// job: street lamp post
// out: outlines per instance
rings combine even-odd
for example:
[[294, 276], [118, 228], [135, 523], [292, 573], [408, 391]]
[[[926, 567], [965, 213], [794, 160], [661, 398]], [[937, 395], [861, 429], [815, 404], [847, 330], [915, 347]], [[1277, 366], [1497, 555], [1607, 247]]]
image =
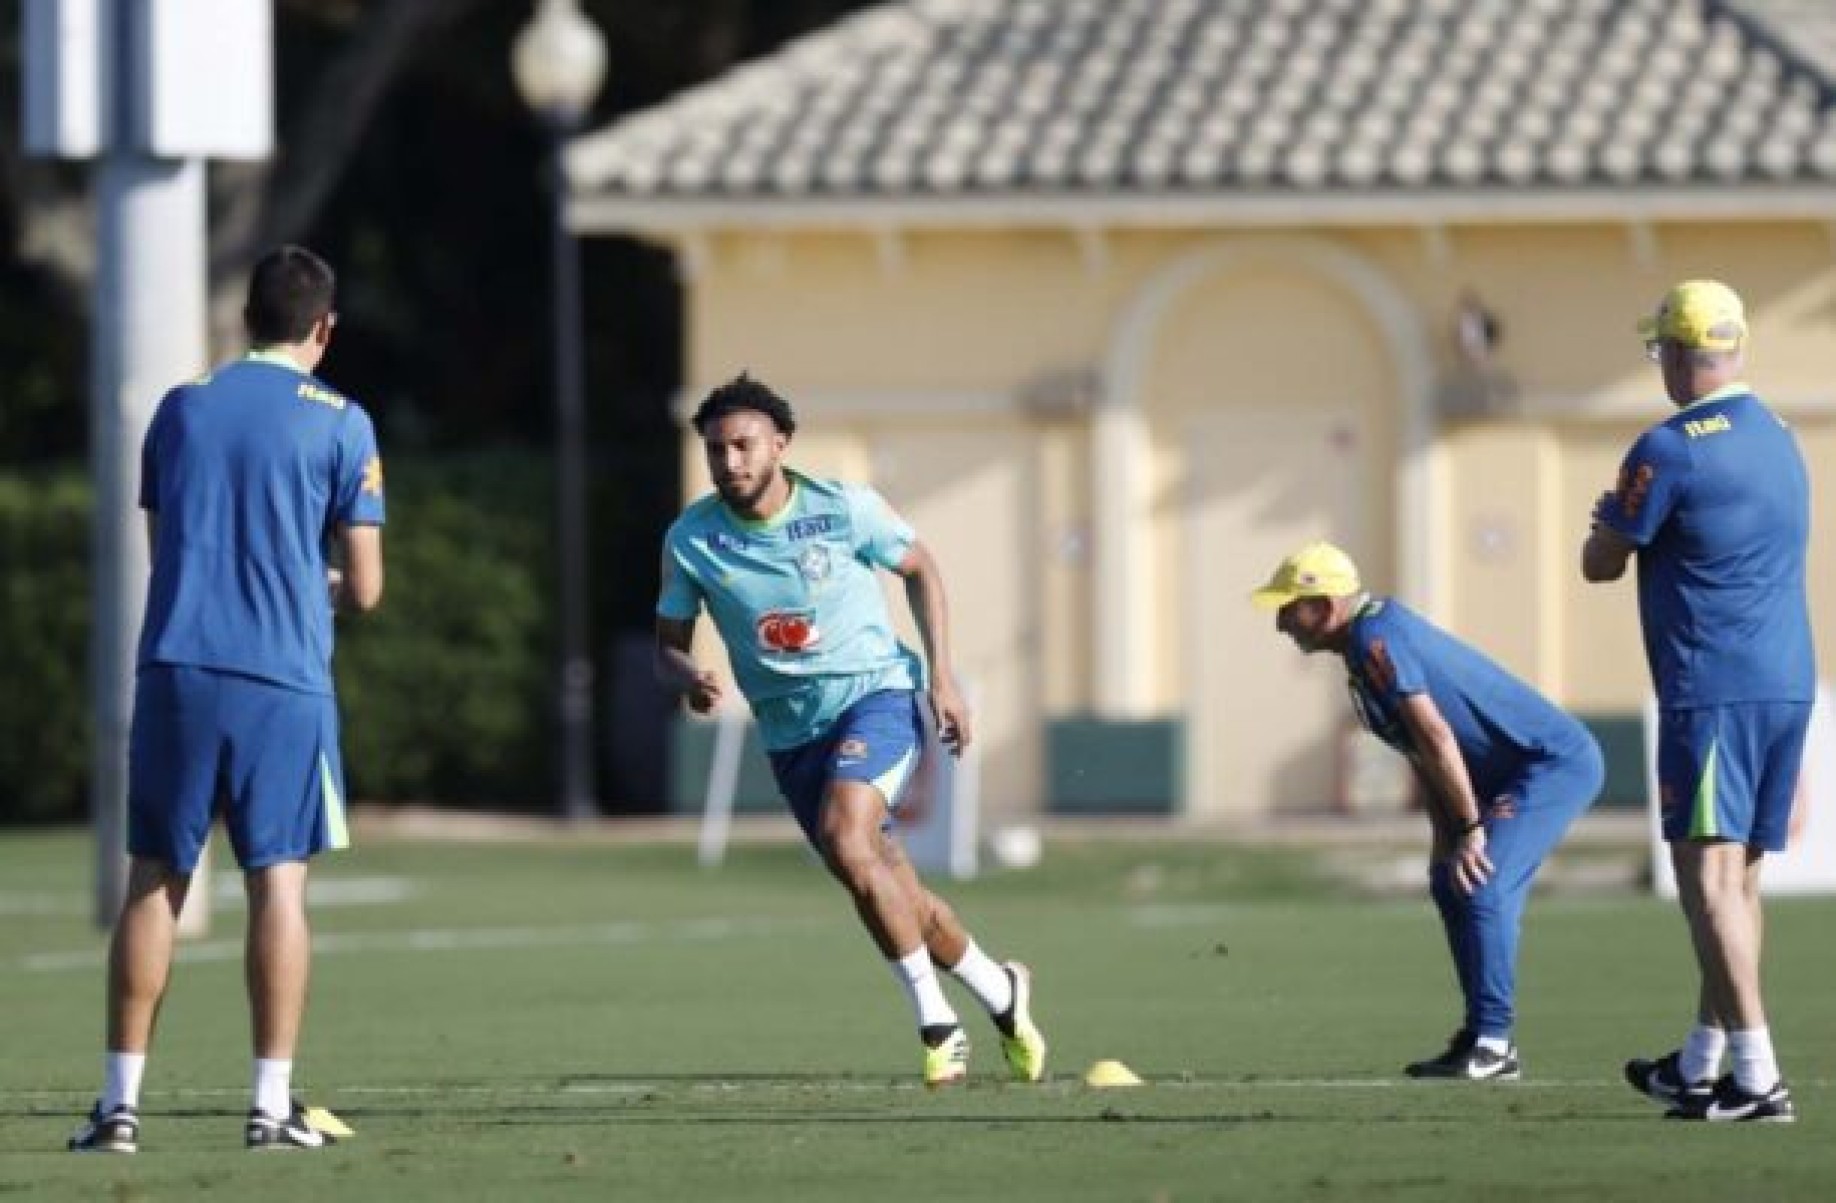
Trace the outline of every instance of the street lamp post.
[[592, 747], [594, 668], [588, 649], [584, 438], [585, 410], [582, 345], [582, 312], [578, 247], [566, 219], [567, 181], [563, 155], [567, 141], [578, 129], [605, 76], [604, 37], [572, 0], [539, 0], [534, 17], [516, 38], [512, 58], [513, 75], [521, 96], [538, 117], [547, 136], [551, 207], [553, 364], [556, 413], [556, 497], [558, 582], [559, 661], [556, 680], [559, 735], [561, 815], [574, 821], [597, 814]]

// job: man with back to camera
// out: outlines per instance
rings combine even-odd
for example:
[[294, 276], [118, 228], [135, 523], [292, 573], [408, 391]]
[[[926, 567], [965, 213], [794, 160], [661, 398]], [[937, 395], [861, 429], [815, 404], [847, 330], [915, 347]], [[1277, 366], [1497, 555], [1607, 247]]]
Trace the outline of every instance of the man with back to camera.
[[1396, 602], [1365, 591], [1354, 561], [1336, 546], [1322, 542], [1308, 545], [1284, 560], [1268, 583], [1251, 595], [1256, 605], [1277, 611], [1277, 626], [1304, 652], [1332, 652], [1344, 659], [1354, 709], [1367, 729], [1408, 758], [1424, 787], [1434, 840], [1430, 868], [1431, 895], [1442, 919], [1464, 1002], [1463, 1020], [1443, 1053], [1406, 1066], [1409, 1077], [1512, 1081], [1522, 1075], [1514, 1040], [1516, 959], [1523, 910], [1540, 865], [1599, 792], [1605, 770], [1597, 743], [1579, 722], [1475, 649]]
[[[141, 1078], [170, 973], [177, 921], [215, 813], [222, 813], [248, 896], [246, 971], [254, 1053], [252, 1102], [243, 1133], [248, 1149], [318, 1148], [347, 1130], [325, 1111], [303, 1107], [291, 1097], [292, 1062], [306, 1003], [310, 948], [305, 896], [308, 857], [347, 844], [336, 702], [330, 670], [333, 608], [367, 612], [379, 603], [383, 587], [383, 477], [373, 427], [364, 410], [310, 375], [326, 351], [336, 321], [333, 270], [309, 250], [287, 245], [265, 255], [253, 269], [244, 313], [251, 349], [246, 356], [165, 395], [143, 443], [140, 503], [147, 512], [152, 565], [140, 645], [129, 755], [128, 884], [110, 947], [104, 1088], [88, 1119], [68, 1142], [73, 1152], [137, 1152]], [[327, 567], [328, 538], [341, 551], [342, 571]]]
[[[1636, 554], [1639, 608], [1646, 654], [1659, 708], [1658, 777], [1662, 822], [1699, 971], [1696, 1023], [1677, 1050], [1625, 1065], [1627, 1081], [1682, 1120], [1792, 1122], [1796, 1110], [1777, 1063], [1761, 992], [1761, 866], [1765, 853], [1784, 851], [1815, 690], [1815, 668], [1805, 584], [1810, 509], [1808, 473], [1791, 430], [1740, 381], [1748, 329], [1740, 296], [1720, 281], [1690, 280], [1674, 286], [1641, 328], [1676, 413], [1645, 431], [1624, 458], [1617, 485], [1598, 500], [1582, 554], [1582, 576], [1594, 583], [1618, 580]], [[1732, 1072], [1718, 1075], [1724, 1053], [1732, 1056]]]
[[[933, 1088], [965, 1077], [970, 1046], [934, 970], [944, 966], [979, 1000], [997, 1026], [1011, 1076], [1037, 1082], [1044, 1073], [1047, 1044], [1030, 1017], [1030, 973], [1018, 962], [997, 963], [982, 951], [946, 903], [922, 884], [890, 831], [890, 815], [925, 748], [916, 690], [926, 688], [942, 742], [955, 755], [971, 741], [970, 715], [954, 681], [945, 593], [939, 567], [913, 531], [869, 488], [805, 476], [782, 464], [796, 424], [790, 405], [764, 384], [744, 374], [708, 394], [693, 416], [716, 492], [690, 505], [666, 534], [656, 632], [658, 677], [701, 714], [717, 709], [726, 693], [715, 672], [700, 669], [690, 654], [695, 621], [705, 606], [727, 649], [740, 689], [751, 705], [779, 787], [806, 838], [853, 900], [858, 914], [913, 1005], [923, 1051], [923, 1080]], [[896, 639], [877, 573], [881, 568], [901, 576], [930, 669]]]

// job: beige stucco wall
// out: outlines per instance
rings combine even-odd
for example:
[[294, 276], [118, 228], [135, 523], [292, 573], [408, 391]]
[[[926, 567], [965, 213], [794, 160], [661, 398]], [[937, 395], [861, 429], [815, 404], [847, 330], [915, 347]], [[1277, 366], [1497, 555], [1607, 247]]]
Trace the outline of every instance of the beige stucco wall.
[[[1219, 423], [1213, 438], [1232, 439], [1232, 424], [1269, 409], [1298, 425], [1313, 413], [1328, 415], [1349, 445], [1364, 449], [1366, 462], [1387, 463], [1395, 457], [1397, 405], [1393, 368], [1368, 319], [1331, 282], [1298, 267], [1265, 261], [1207, 278], [1180, 297], [1160, 326], [1140, 400], [1154, 432], [1151, 492], [1156, 501], [1156, 565], [1158, 586], [1172, 596], [1187, 593], [1188, 572], [1229, 564], [1229, 572], [1214, 574], [1217, 607], [1241, 608], [1243, 592], [1272, 565], [1242, 562], [1231, 547], [1186, 550], [1178, 512], [1191, 493], [1194, 460], [1210, 453], [1198, 433], [1206, 422]], [[1355, 491], [1340, 511], [1352, 521], [1340, 529], [1320, 532], [1344, 543], [1374, 579], [1389, 579], [1392, 502], [1387, 473], [1367, 472], [1352, 480], [1337, 475], [1293, 485], [1326, 494], [1350, 487]], [[1187, 673], [1186, 639], [1176, 624], [1163, 624], [1155, 632], [1155, 706], [1178, 711], [1193, 684]]]
[[[1350, 496], [1322, 509], [1358, 520], [1333, 536], [1357, 543], [1373, 585], [1393, 589], [1404, 574], [1398, 549], [1425, 545], [1439, 590], [1415, 601], [1569, 705], [1590, 711], [1634, 709], [1646, 687], [1630, 586], [1583, 587], [1573, 568], [1588, 509], [1638, 429], [1667, 411], [1632, 327], [1671, 281], [1717, 274], [1744, 291], [1754, 323], [1750, 380], [1795, 420], [1819, 483], [1836, 455], [1836, 255], [1825, 227], [1802, 223], [1247, 232], [1113, 232], [1095, 239], [1043, 232], [722, 234], [697, 243], [687, 284], [690, 395], [749, 367], [797, 400], [806, 424], [792, 459], [805, 468], [877, 481], [900, 507], [921, 514], [975, 633], [964, 648], [989, 696], [991, 801], [1022, 807], [1040, 800], [1038, 717], [1089, 709], [1093, 688], [1092, 449], [1083, 415], [1051, 407], [1057, 378], [1110, 366], [1121, 329], [1172, 265], [1228, 249], [1159, 310], [1130, 404], [1146, 421], [1145, 559], [1151, 573], [1150, 700], [1156, 712], [1184, 713], [1195, 697], [1189, 638], [1205, 592], [1190, 580], [1193, 460], [1236, 413], [1294, 413], [1294, 426], [1352, 446], [1361, 463]], [[1495, 365], [1516, 388], [1515, 410], [1487, 420], [1443, 423], [1428, 462], [1426, 508], [1408, 513], [1398, 483], [1410, 412], [1428, 403], [1404, 387], [1412, 360], [1444, 368], [1449, 314], [1470, 287], [1504, 323]], [[1823, 549], [1836, 522], [1834, 485], [1820, 492], [1811, 585], [1817, 614], [1836, 604], [1836, 564]], [[1224, 614], [1265, 566], [1220, 547], [1206, 568]], [[1267, 776], [1220, 785], [1219, 814], [1265, 810], [1279, 792]], [[1320, 692], [1302, 706], [1316, 742], [1342, 720], [1341, 699]], [[684, 448], [691, 495], [705, 490], [705, 471], [692, 444]], [[1344, 435], [1309, 421], [1332, 411], [1347, 415]], [[1278, 530], [1279, 489], [1257, 519]], [[1329, 791], [1330, 766], [1319, 765], [1306, 790]], [[1836, 648], [1823, 630], [1819, 649], [1836, 674]], [[918, 456], [923, 472], [895, 469]]]

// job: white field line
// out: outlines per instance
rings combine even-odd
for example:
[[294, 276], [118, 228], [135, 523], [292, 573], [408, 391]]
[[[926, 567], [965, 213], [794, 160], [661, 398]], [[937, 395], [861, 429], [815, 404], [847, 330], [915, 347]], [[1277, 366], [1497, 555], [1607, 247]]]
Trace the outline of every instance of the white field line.
[[[315, 909], [389, 905], [402, 902], [414, 896], [419, 890], [412, 880], [402, 876], [312, 878], [308, 886], [309, 905]], [[80, 891], [24, 893], [0, 892], [0, 916], [80, 917], [89, 915], [94, 905], [93, 896]], [[210, 878], [210, 899], [213, 906], [225, 910], [241, 910], [246, 904], [242, 876], [236, 873], [220, 873]]]
[[[1166, 928], [1198, 925], [1265, 916], [1278, 907], [1266, 902], [1244, 903], [1144, 903], [1129, 907], [1126, 920], [1136, 926], [1146, 928]], [[1437, 923], [1424, 887], [1416, 897], [1399, 895], [1362, 901], [1357, 904], [1358, 922], [1372, 921], [1417, 923], [1426, 920]], [[1558, 910], [1568, 913], [1584, 913], [1621, 905], [1622, 899], [1616, 897], [1575, 896], [1537, 898], [1534, 904], [1540, 914]]]
[[[730, 1095], [751, 1092], [802, 1092], [876, 1094], [925, 1089], [909, 1078], [762, 1076], [733, 1079], [635, 1076], [625, 1080], [609, 1075], [593, 1081], [550, 1084], [382, 1084], [319, 1087], [320, 1098], [329, 1099], [440, 1097], [511, 1098], [599, 1097], [665, 1093]], [[1236, 1078], [1173, 1077], [1148, 1081], [1138, 1088], [1091, 1088], [1070, 1073], [1032, 1086], [1019, 1086], [992, 1078], [987, 1083], [1008, 1090], [1062, 1094], [1090, 1093], [1123, 1099], [1142, 1090], [1184, 1092], [1224, 1090], [1250, 1092], [1274, 1090], [1410, 1091], [1426, 1098], [1473, 1089], [1472, 1085], [1389, 1078]], [[1600, 1090], [1618, 1095], [1627, 1089], [1621, 1080], [1602, 1077], [1581, 1079], [1529, 1079], [1480, 1087], [1488, 1092]], [[63, 1089], [0, 1090], [0, 1102], [84, 1104], [94, 1098], [94, 1087]], [[147, 1089], [142, 1098], [174, 1100], [247, 1097], [249, 1086], [245, 1085]], [[1801, 1088], [1825, 1089], [1833, 1083], [1826, 1078], [1794, 1081]]]
[[[314, 882], [309, 887], [309, 905], [313, 910], [397, 904], [411, 898], [417, 892], [413, 882], [403, 878], [378, 877]], [[1146, 927], [1193, 925], [1255, 913], [1256, 908], [1245, 904], [1145, 904], [1128, 909], [1129, 922]], [[0, 893], [0, 917], [80, 917], [89, 915], [94, 900], [83, 893]], [[227, 911], [241, 910], [246, 904], [239, 876], [221, 875], [212, 882], [211, 905]]]
[[[313, 939], [314, 954], [330, 956], [371, 953], [497, 951], [539, 947], [560, 948], [719, 940], [780, 933], [838, 920], [711, 917], [658, 923], [623, 921], [586, 925], [437, 929], [318, 934]], [[1194, 926], [1242, 917], [1255, 909], [1234, 904], [1148, 905], [1128, 908], [1126, 921], [1143, 929]], [[401, 879], [379, 878], [327, 882], [329, 905], [391, 904], [413, 894], [413, 885]], [[23, 971], [43, 973], [92, 970], [106, 963], [104, 947], [28, 953], [13, 962]], [[183, 965], [235, 961], [244, 954], [241, 937], [179, 945], [176, 960]], [[87, 901], [67, 912], [63, 895], [0, 895], [0, 914], [60, 915], [83, 912]], [[1405, 908], [1393, 908], [1388, 914], [1404, 914]], [[315, 893], [312, 905], [324, 905]]]
[[87, 915], [92, 904], [86, 897], [73, 893], [0, 893], [0, 917], [28, 916], [43, 917], [73, 917]]
[[[308, 882], [308, 904], [314, 908], [352, 907], [395, 904], [405, 901], [419, 892], [416, 884], [407, 877], [377, 875], [356, 877], [314, 877]], [[213, 875], [211, 882], [211, 900], [213, 905], [227, 909], [241, 909], [247, 905], [243, 879], [241, 873], [227, 872]]]
[[[711, 941], [778, 933], [813, 926], [823, 921], [812, 919], [754, 919], [717, 917], [664, 922], [620, 921], [589, 925], [456, 929], [424, 929], [361, 933], [332, 933], [313, 936], [314, 955], [338, 955], [373, 953], [494, 951], [535, 948], [611, 946], [688, 941]], [[105, 963], [105, 949], [93, 948], [28, 954], [18, 959], [18, 967], [30, 972], [56, 972], [93, 969]], [[179, 963], [211, 963], [241, 959], [244, 942], [239, 938], [180, 945], [177, 955]]]
[[[373, 953], [486, 951], [540, 947], [585, 947], [714, 940], [779, 933], [830, 921], [811, 918], [781, 920], [715, 917], [664, 922], [618, 921], [603, 924], [498, 928], [417, 929], [398, 931], [316, 934], [313, 939], [313, 953], [327, 956]], [[1145, 907], [1130, 908], [1128, 921], [1143, 927], [1194, 925], [1244, 913], [1235, 906]], [[24, 971], [46, 973], [94, 969], [105, 963], [105, 949], [95, 948], [29, 953], [15, 962]], [[241, 937], [179, 945], [176, 959], [183, 965], [239, 960], [244, 951]], [[372, 885], [353, 892], [359, 897], [378, 902], [386, 893], [405, 898], [412, 887], [397, 893], [394, 886]]]

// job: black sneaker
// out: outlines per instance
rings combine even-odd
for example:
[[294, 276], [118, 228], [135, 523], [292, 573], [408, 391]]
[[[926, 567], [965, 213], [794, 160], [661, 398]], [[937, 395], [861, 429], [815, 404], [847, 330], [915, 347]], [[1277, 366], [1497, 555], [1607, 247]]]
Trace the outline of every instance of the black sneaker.
[[1680, 1069], [1680, 1050], [1674, 1050], [1656, 1059], [1633, 1058], [1624, 1064], [1624, 1077], [1634, 1089], [1659, 1102], [1681, 1107], [1688, 1100], [1696, 1100], [1705, 1107], [1713, 1090], [1714, 1082], [1707, 1078], [1692, 1082], [1685, 1081]]
[[1475, 1047], [1477, 1038], [1475, 1034], [1463, 1028], [1450, 1037], [1446, 1048], [1437, 1056], [1413, 1062], [1405, 1067], [1406, 1076], [1418, 1078], [1457, 1076], [1454, 1071]]
[[1450, 1061], [1437, 1061], [1421, 1063], [1424, 1067], [1433, 1067], [1413, 1076], [1428, 1078], [1511, 1081], [1521, 1078], [1521, 1064], [1514, 1046], [1500, 1053], [1476, 1044], [1464, 1053]]
[[123, 1104], [104, 1115], [100, 1099], [96, 1101], [83, 1125], [67, 1140], [68, 1151], [82, 1152], [133, 1154], [137, 1152], [139, 1123], [136, 1108]]
[[1665, 1114], [1669, 1118], [1690, 1121], [1792, 1123], [1797, 1118], [1789, 1089], [1782, 1079], [1766, 1092], [1752, 1093], [1741, 1088], [1730, 1073], [1718, 1080], [1711, 1090], [1702, 1095], [1690, 1094]]
[[245, 1127], [245, 1145], [252, 1150], [300, 1148], [311, 1149], [323, 1147], [333, 1142], [334, 1137], [316, 1127], [310, 1122], [306, 1108], [294, 1100], [289, 1115], [280, 1120], [256, 1107], [250, 1110]]

